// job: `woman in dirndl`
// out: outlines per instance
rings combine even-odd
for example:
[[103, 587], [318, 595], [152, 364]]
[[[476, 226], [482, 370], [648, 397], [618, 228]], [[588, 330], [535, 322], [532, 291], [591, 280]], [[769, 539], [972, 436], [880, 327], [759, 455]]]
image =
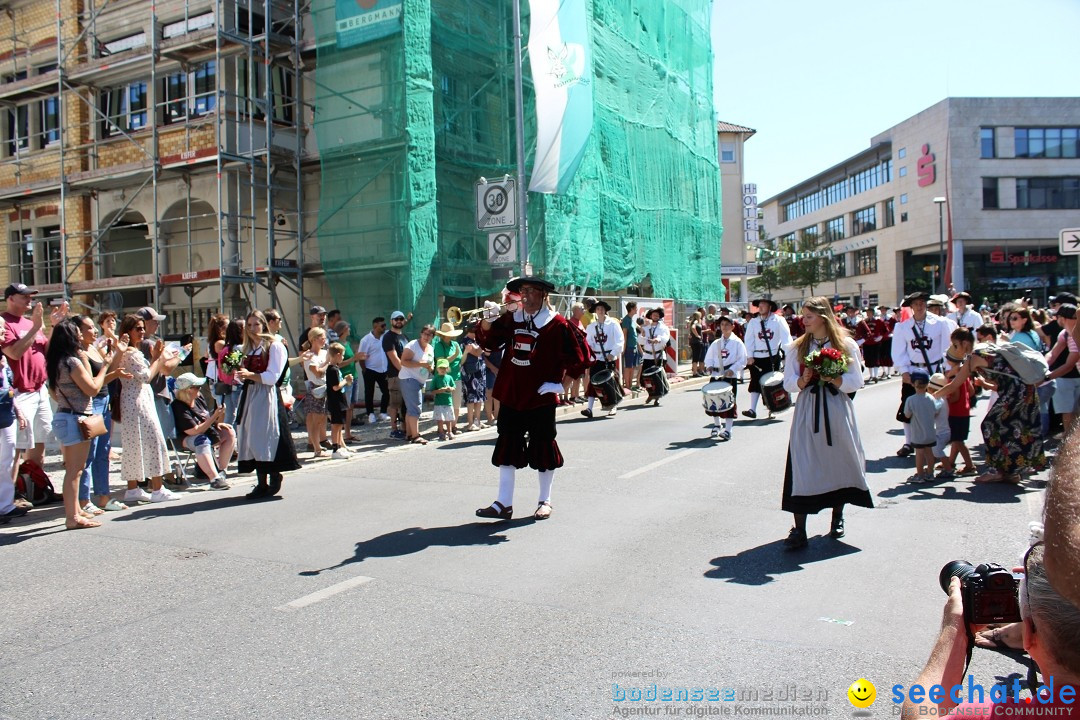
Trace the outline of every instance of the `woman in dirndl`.
[[279, 388], [287, 370], [288, 356], [285, 346], [270, 333], [265, 316], [258, 310], [251, 312], [246, 319], [243, 351], [245, 356], [243, 366], [235, 372], [235, 377], [243, 383], [237, 413], [237, 431], [238, 473], [256, 472], [257, 485], [246, 497], [251, 500], [265, 499], [280, 493], [284, 472], [299, 469], [286, 412]]
[[[788, 551], [807, 547], [806, 517], [827, 508], [832, 508], [831, 537], [838, 539], [845, 535], [843, 509], [845, 504], [874, 507], [865, 478], [865, 457], [851, 398], [847, 395], [863, 387], [858, 345], [836, 320], [829, 299], [815, 296], [804, 303], [801, 312], [806, 332], [786, 348], [784, 387], [789, 393], [799, 392], [792, 419], [781, 509], [794, 514], [794, 525], [784, 542]], [[840, 377], [824, 378], [805, 365], [805, 358], [813, 352], [825, 348], [835, 348], [842, 351], [847, 361], [847, 370]]]

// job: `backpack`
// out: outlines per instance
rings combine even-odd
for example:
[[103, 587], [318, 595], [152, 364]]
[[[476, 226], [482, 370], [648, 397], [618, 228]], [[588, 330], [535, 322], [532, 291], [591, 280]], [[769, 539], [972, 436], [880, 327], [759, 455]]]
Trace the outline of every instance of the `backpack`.
[[55, 491], [53, 484], [42, 468], [32, 461], [27, 460], [20, 465], [15, 485], [16, 494], [23, 497], [36, 506], [53, 502], [62, 498]]
[[1021, 343], [1010, 342], [998, 345], [998, 351], [1025, 384], [1032, 385], [1037, 385], [1042, 383], [1049, 372], [1047, 362], [1041, 353]]

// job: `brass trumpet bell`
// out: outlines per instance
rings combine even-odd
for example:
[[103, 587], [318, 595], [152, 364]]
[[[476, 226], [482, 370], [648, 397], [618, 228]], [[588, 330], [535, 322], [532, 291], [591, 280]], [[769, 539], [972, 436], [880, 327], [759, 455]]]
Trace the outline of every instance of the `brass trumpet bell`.
[[[462, 311], [458, 306], [451, 306], [446, 311], [446, 320], [456, 327], [461, 325], [464, 322], [465, 318], [485, 312], [485, 308], [482, 307], [466, 311]], [[499, 305], [500, 310], [506, 307], [506, 303]]]

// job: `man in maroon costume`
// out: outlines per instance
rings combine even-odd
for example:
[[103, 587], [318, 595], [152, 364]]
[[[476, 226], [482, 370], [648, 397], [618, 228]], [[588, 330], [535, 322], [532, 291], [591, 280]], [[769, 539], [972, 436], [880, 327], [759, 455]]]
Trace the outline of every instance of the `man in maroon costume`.
[[485, 303], [484, 318], [477, 330], [477, 340], [482, 347], [489, 350], [505, 347], [504, 356], [493, 391], [493, 397], [501, 401], [497, 424], [498, 436], [491, 463], [500, 469], [499, 496], [490, 506], [476, 510], [476, 515], [482, 518], [511, 519], [516, 470], [528, 465], [539, 472], [540, 494], [534, 518], [545, 519], [551, 515], [550, 497], [554, 471], [564, 464], [556, 439], [555, 411], [564, 371], [580, 374], [587, 366], [587, 355], [583, 342], [573, 330], [566, 319], [548, 307], [547, 295], [554, 290], [554, 284], [539, 278], [527, 276], [510, 279], [506, 286], [508, 293], [520, 293], [521, 303], [509, 303], [502, 314], [495, 303]]

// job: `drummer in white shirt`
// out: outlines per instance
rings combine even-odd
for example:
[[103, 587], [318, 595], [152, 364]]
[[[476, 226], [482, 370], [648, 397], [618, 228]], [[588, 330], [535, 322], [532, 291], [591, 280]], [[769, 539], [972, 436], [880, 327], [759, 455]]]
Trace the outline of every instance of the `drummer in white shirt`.
[[782, 356], [784, 349], [791, 341], [790, 331], [784, 318], [775, 314], [779, 306], [770, 298], [760, 298], [755, 302], [759, 315], [747, 321], [744, 337], [747, 355], [747, 364], [750, 368], [750, 408], [742, 414], [750, 418], [757, 418], [756, 411], [761, 394], [760, 380], [764, 374], [782, 369]]
[[[666, 348], [670, 340], [670, 331], [663, 322], [664, 312], [663, 307], [653, 307], [646, 312], [646, 317], [649, 322], [638, 334], [638, 342], [641, 347], [643, 355], [641, 384], [649, 391], [644, 406], [651, 402], [658, 407], [660, 398], [667, 394], [669, 390], [666, 374]], [[661, 369], [655, 373], [648, 372], [656, 367]]]
[[[705, 367], [713, 380], [724, 380], [731, 383], [733, 401], [737, 401], [737, 387], [741, 380], [741, 374], [746, 365], [747, 355], [745, 345], [733, 332], [734, 325], [731, 317], [723, 316], [719, 320], [721, 334], [708, 348], [705, 359]], [[715, 424], [710, 436], [726, 441], [730, 439], [734, 420], [737, 415], [737, 402], [733, 402], [732, 408], [713, 418]], [[724, 429], [720, 428], [722, 418], [724, 422]]]
[[957, 309], [953, 312], [948, 314], [948, 318], [952, 320], [959, 326], [964, 327], [974, 332], [974, 330], [983, 324], [981, 316], [969, 307], [973, 302], [972, 297], [966, 292], [961, 292], [954, 295], [951, 300]]
[[586, 328], [586, 340], [592, 354], [592, 364], [590, 368], [590, 381], [586, 393], [588, 405], [581, 413], [588, 418], [592, 418], [594, 404], [597, 398], [601, 398], [601, 404], [606, 405], [604, 387], [591, 382], [605, 371], [610, 371], [612, 380], [606, 384], [612, 387], [610, 400], [617, 395], [615, 402], [608, 407], [608, 416], [616, 415], [617, 406], [623, 395], [617, 372], [616, 361], [622, 351], [624, 340], [621, 324], [607, 314], [612, 308], [605, 300], [600, 300], [595, 303], [593, 310], [595, 320]]

